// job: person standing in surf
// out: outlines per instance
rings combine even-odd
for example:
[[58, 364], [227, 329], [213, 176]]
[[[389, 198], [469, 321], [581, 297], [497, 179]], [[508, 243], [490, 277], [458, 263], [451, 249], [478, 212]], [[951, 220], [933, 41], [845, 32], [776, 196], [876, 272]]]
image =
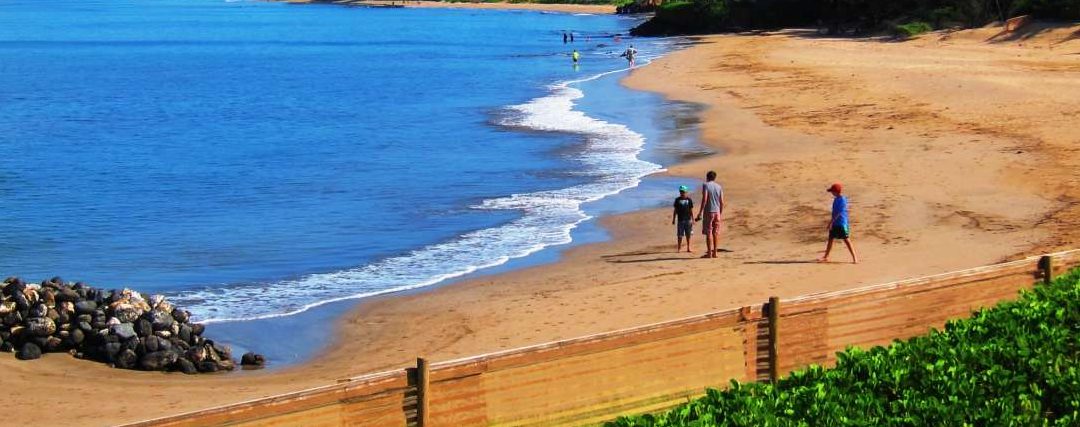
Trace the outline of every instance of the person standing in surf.
[[573, 62], [575, 66], [577, 65], [580, 59], [580, 55], [578, 51], [574, 49], [571, 56]]
[[624, 52], [621, 56], [625, 57], [628, 62], [630, 67], [633, 68], [635, 64], [635, 59], [637, 52], [633, 45], [630, 45]]
[[677, 248], [676, 252], [681, 252], [683, 237], [686, 241], [687, 253], [692, 253], [691, 240], [693, 225], [693, 209], [694, 205], [692, 200], [688, 195], [689, 188], [685, 185], [679, 187], [679, 196], [674, 200], [673, 207], [672, 225], [677, 225]]
[[718, 247], [721, 223], [721, 215], [724, 208], [725, 202], [723, 190], [720, 184], [715, 181], [717, 176], [716, 171], [709, 171], [706, 175], [706, 181], [702, 186], [702, 199], [696, 221], [700, 221], [704, 220], [703, 227], [703, 234], [706, 240], [707, 248], [707, 253], [701, 258], [717, 258]]
[[566, 32], [563, 32], [562, 37], [563, 39], [563, 43], [566, 44], [568, 43], [568, 36]]

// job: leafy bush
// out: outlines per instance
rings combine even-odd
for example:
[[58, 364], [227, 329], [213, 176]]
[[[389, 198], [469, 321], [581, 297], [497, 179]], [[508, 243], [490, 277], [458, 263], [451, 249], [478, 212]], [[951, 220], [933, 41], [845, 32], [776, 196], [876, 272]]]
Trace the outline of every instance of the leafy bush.
[[[677, 33], [689, 29], [693, 32], [809, 26], [827, 27], [831, 33], [844, 33], [846, 29], [860, 33], [868, 31], [883, 31], [893, 29], [885, 23], [919, 21], [931, 23], [937, 28], [957, 24], [974, 27], [1024, 14], [1032, 14], [1036, 19], [1056, 20], [1080, 20], [1080, 0], [684, 0], [676, 0], [680, 3], [693, 3], [698, 14], [663, 16], [659, 13], [654, 19], [635, 29], [635, 33], [644, 35]], [[707, 10], [719, 10], [720, 14], [702, 13]]]
[[685, 34], [693, 34], [719, 31], [723, 29], [728, 16], [727, 2], [723, 0], [695, 0], [691, 1], [676, 1], [664, 3], [657, 9], [654, 18], [635, 29], [632, 33], [639, 35]]
[[894, 29], [894, 34], [900, 37], [908, 38], [928, 32], [933, 31], [933, 27], [927, 23], [920, 21], [915, 21], [904, 24], [895, 26]]
[[761, 383], [741, 384], [733, 381], [728, 390], [707, 390], [706, 396], [661, 414], [618, 418], [608, 426], [810, 426], [814, 425], [897, 426], [947, 425], [952, 426], [1080, 426], [1080, 269], [1050, 284], [1022, 293], [1020, 299], [975, 312], [972, 318], [948, 322], [943, 331], [934, 330], [928, 335], [866, 350], [852, 348], [839, 354], [835, 369], [811, 366], [773, 384]]

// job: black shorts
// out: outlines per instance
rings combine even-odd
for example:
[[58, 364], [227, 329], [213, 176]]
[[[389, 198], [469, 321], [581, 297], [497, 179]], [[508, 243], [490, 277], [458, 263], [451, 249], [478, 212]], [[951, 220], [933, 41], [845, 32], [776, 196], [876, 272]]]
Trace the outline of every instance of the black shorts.
[[834, 225], [829, 232], [829, 239], [848, 239], [850, 235], [849, 226]]
[[688, 237], [692, 236], [693, 222], [692, 220], [687, 220], [685, 221], [678, 221], [677, 226], [677, 237]]

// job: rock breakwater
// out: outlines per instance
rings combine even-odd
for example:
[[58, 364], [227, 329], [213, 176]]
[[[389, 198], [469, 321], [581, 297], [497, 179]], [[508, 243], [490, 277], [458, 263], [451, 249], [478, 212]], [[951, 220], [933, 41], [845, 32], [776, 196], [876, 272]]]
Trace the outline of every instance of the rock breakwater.
[[[59, 276], [33, 285], [15, 277], [5, 279], [0, 290], [0, 351], [13, 352], [21, 360], [36, 359], [49, 352], [68, 352], [78, 358], [100, 361], [118, 368], [160, 371], [177, 371], [189, 374], [234, 370], [236, 366], [229, 347], [203, 337], [204, 325], [191, 322], [190, 313], [173, 305], [159, 295], [145, 296], [131, 289], [109, 290], [91, 287], [81, 282], [65, 284]], [[261, 367], [265, 360], [260, 354], [244, 354], [243, 363]]]

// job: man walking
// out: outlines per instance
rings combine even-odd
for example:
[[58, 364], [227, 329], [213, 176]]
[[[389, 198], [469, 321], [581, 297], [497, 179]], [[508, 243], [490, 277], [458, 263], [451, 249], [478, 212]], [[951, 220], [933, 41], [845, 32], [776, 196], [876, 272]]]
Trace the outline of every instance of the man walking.
[[707, 252], [702, 258], [717, 258], [718, 247], [721, 223], [721, 216], [725, 203], [722, 186], [715, 181], [717, 175], [715, 171], [709, 171], [706, 175], [706, 181], [702, 186], [702, 200], [696, 220], [700, 221], [704, 220], [703, 227], [703, 234], [706, 240]]
[[842, 195], [842, 184], [838, 182], [831, 185], [827, 190], [834, 197], [832, 208], [831, 219], [827, 228], [829, 235], [826, 250], [823, 257], [818, 261], [823, 263], [827, 262], [832, 248], [834, 239], [842, 239], [851, 255], [853, 264], [857, 264], [858, 260], [854, 249], [850, 239], [850, 234], [848, 214], [848, 205], [846, 197]]

